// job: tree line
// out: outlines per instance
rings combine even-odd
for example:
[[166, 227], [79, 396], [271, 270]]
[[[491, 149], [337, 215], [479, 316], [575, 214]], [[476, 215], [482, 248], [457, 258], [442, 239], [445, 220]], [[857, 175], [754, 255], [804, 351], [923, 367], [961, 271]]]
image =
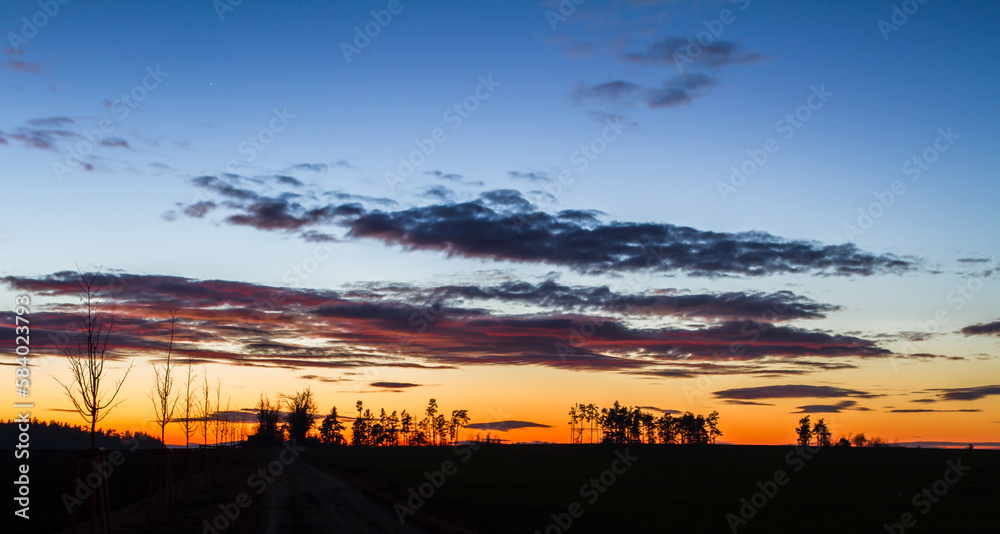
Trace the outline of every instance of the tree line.
[[[314, 431], [319, 410], [313, 393], [309, 387], [291, 396], [282, 395], [274, 403], [263, 393], [256, 407], [258, 418], [257, 424], [248, 439], [251, 444], [272, 445], [286, 440], [333, 446], [413, 446], [446, 445], [460, 441], [462, 431], [470, 420], [467, 409], [452, 410], [450, 418], [439, 409], [436, 399], [430, 399], [422, 417], [418, 418], [405, 410], [388, 412], [383, 407], [377, 416], [358, 399], [355, 406], [357, 413], [351, 425], [349, 439], [346, 433], [346, 428], [335, 405]], [[282, 406], [288, 409], [283, 415]]]
[[585, 435], [589, 436], [589, 443], [597, 442], [623, 444], [627, 443], [670, 444], [702, 444], [715, 443], [718, 437], [723, 435], [719, 428], [719, 412], [713, 411], [707, 417], [689, 412], [676, 416], [669, 413], [664, 413], [658, 417], [637, 407], [625, 407], [616, 400], [611, 408], [601, 408], [594, 404], [575, 404], [569, 409], [570, 443], [583, 443]]
[[[795, 431], [797, 436], [797, 443], [802, 446], [814, 445], [820, 447], [833, 446], [831, 431], [823, 418], [812, 424], [809, 415], [800, 419]], [[877, 436], [869, 438], [863, 433], [849, 434], [841, 436], [835, 445], [839, 447], [886, 447], [891, 445], [885, 440]]]

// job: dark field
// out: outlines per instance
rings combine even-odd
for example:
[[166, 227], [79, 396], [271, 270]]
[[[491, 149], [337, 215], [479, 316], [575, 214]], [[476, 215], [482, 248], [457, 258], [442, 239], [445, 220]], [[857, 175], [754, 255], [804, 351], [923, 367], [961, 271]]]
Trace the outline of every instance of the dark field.
[[[388, 509], [398, 504], [415, 509], [406, 519], [430, 532], [695, 532], [733, 532], [728, 521], [742, 520], [740, 507], [749, 519], [737, 526], [737, 532], [792, 532], [885, 533], [884, 524], [900, 523], [905, 512], [913, 515], [912, 527], [896, 526], [893, 532], [997, 533], [1000, 517], [1000, 450], [854, 449], [827, 448], [804, 456], [789, 447], [723, 446], [480, 445], [477, 451], [465, 445], [457, 447], [427, 447], [311, 449], [303, 454], [304, 462], [278, 477], [279, 483], [317, 497], [323, 488], [308, 483], [299, 467], [310, 465], [341, 476]], [[276, 451], [231, 450], [232, 458], [209, 486], [196, 480], [191, 501], [179, 502], [174, 521], [148, 523], [143, 520], [153, 462], [152, 451], [123, 452], [126, 460], [110, 477], [111, 498], [117, 511], [130, 509], [137, 522], [116, 524], [116, 532], [202, 532], [201, 521], [215, 517], [217, 505], [231, 502], [238, 492], [247, 491], [246, 476], [272, 459]], [[69, 527], [69, 518], [59, 497], [73, 485], [74, 453], [70, 451], [32, 451], [31, 523], [7, 520], [2, 532], [50, 533]], [[269, 500], [270, 490], [262, 497], [254, 496], [254, 504], [226, 533], [260, 531], [260, 506]], [[314, 502], [312, 514], [337, 514], [338, 504]], [[964, 472], [960, 478], [950, 471], [952, 464]], [[931, 496], [912, 499], [927, 487]], [[180, 459], [174, 474], [181, 475]]]
[[[143, 528], [139, 531], [174, 532], [195, 532], [193, 525], [201, 521], [202, 516], [211, 517], [201, 511], [203, 502], [209, 506], [216, 502], [223, 502], [233, 488], [239, 488], [239, 480], [235, 483], [230, 479], [239, 472], [248, 470], [247, 461], [261, 463], [261, 453], [243, 451], [191, 450], [190, 456], [177, 449], [172, 456], [172, 478], [175, 482], [175, 516], [173, 521], [154, 521], [155, 525]], [[26, 521], [13, 516], [12, 509], [0, 524], [4, 533], [20, 534], [58, 532], [71, 528], [72, 518], [63, 500], [63, 494], [73, 495], [76, 488], [76, 452], [71, 450], [32, 450], [30, 458], [30, 520]], [[108, 452], [108, 456], [117, 451], [120, 465], [113, 466], [108, 478], [109, 498], [113, 510], [117, 513], [126, 508], [132, 509], [134, 516], [144, 519], [146, 508], [145, 500], [152, 492], [150, 483], [155, 465], [154, 451], [143, 449], [132, 451], [122, 449]], [[192, 461], [191, 472], [195, 480], [189, 494], [185, 495], [181, 484], [186, 473], [186, 461]], [[81, 526], [89, 517], [89, 500], [76, 508]], [[210, 484], [205, 484], [204, 477], [207, 458], [214, 471]], [[16, 476], [14, 465], [9, 465], [3, 472], [13, 480]], [[114, 532], [135, 531], [127, 525], [114, 525]], [[90, 532], [88, 528], [80, 527], [78, 532]], [[192, 528], [183, 528], [185, 523], [190, 523]], [[232, 456], [231, 460], [224, 457], [227, 452]], [[83, 478], [90, 472], [84, 468]]]
[[[405, 503], [426, 479], [425, 472], [441, 471], [443, 462], [454, 461], [456, 469], [421, 507], [422, 512], [475, 532], [562, 532], [550, 514], [557, 513], [572, 532], [732, 532], [726, 514], [740, 515], [741, 498], [749, 499], [781, 469], [788, 479], [736, 532], [792, 532], [885, 533], [884, 523], [899, 523], [903, 513], [911, 512], [916, 523], [904, 532], [1000, 532], [1000, 451], [909, 449], [823, 449], [807, 460], [788, 447], [739, 446], [683, 447], [673, 446], [511, 445], [480, 448], [477, 452], [461, 448], [337, 449], [308, 451], [306, 459], [319, 467], [340, 470], [376, 492]], [[591, 478], [600, 477], [625, 450], [638, 459], [601, 492], [596, 489], [580, 490]], [[958, 461], [967, 471], [952, 484], [938, 483], [947, 492], [938, 498], [931, 487]], [[568, 507], [576, 501], [583, 511], [579, 518], [569, 518]], [[936, 503], [921, 496], [914, 507], [913, 496], [928, 487]]]

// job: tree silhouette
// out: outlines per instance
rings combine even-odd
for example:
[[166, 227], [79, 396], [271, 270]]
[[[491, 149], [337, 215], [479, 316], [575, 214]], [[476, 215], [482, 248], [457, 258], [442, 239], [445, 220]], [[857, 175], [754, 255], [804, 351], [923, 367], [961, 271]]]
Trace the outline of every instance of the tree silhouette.
[[212, 413], [211, 406], [211, 401], [210, 397], [211, 389], [209, 385], [206, 366], [205, 373], [202, 387], [200, 392], [202, 399], [199, 404], [199, 416], [203, 439], [203, 445], [207, 446], [209, 444], [208, 439], [210, 424], [210, 417]]
[[577, 426], [579, 416], [577, 412], [577, 405], [575, 404], [570, 407], [568, 414], [570, 418], [569, 425], [570, 423], [570, 443], [576, 443], [576, 424]]
[[110, 337], [114, 328], [114, 315], [105, 316], [97, 311], [97, 300], [103, 285], [98, 283], [99, 271], [88, 278], [86, 274], [80, 273], [80, 279], [77, 283], [78, 294], [82, 302], [81, 316], [83, 320], [82, 337], [79, 343], [66, 346], [63, 351], [68, 358], [72, 379], [67, 385], [56, 379], [73, 404], [75, 409], [90, 425], [91, 448], [95, 448], [96, 424], [105, 418], [121, 401], [115, 401], [124, 381], [133, 367], [132, 362], [121, 378], [110, 391], [102, 393], [101, 384], [104, 378], [106, 361], [110, 357], [114, 347], [110, 342]]
[[401, 425], [401, 431], [404, 436], [405, 441], [405, 445], [410, 445], [410, 435], [413, 430], [413, 419], [411, 415], [404, 409], [401, 413], [400, 423]]
[[253, 434], [248, 441], [258, 444], [267, 446], [280, 444], [283, 440], [283, 432], [280, 425], [280, 402], [276, 403], [272, 405], [268, 397], [262, 393], [256, 407], [258, 422]]
[[316, 402], [310, 388], [306, 387], [303, 391], [299, 392], [292, 396], [287, 396], [284, 398], [289, 410], [286, 419], [288, 430], [289, 438], [296, 441], [301, 444], [305, 444], [307, 434], [311, 430], [315, 423], [315, 416], [318, 410]]
[[712, 444], [716, 443], [717, 438], [723, 435], [718, 426], [719, 414], [717, 411], [712, 411], [709, 415], [706, 420], [708, 427], [708, 431], [709, 439]]
[[851, 438], [851, 443], [856, 447], [863, 447], [867, 445], [867, 441], [866, 437], [864, 433], [859, 433]]
[[215, 413], [212, 420], [215, 437], [215, 444], [219, 446], [220, 440], [222, 417], [221, 394], [222, 382], [222, 378], [217, 378], [216, 393]]
[[812, 438], [813, 432], [810, 422], [810, 416], [806, 416], [799, 420], [799, 425], [796, 429], [798, 444], [802, 446], [808, 446]]
[[192, 389], [193, 380], [197, 377], [193, 373], [193, 358], [188, 357], [187, 362], [187, 377], [185, 383], [185, 389], [181, 401], [181, 410], [183, 417], [180, 422], [185, 438], [185, 448], [189, 447], [190, 443], [190, 439], [194, 434], [196, 430], [196, 423], [195, 419], [197, 402], [194, 396], [195, 392]]
[[461, 432], [470, 420], [467, 410], [464, 409], [460, 410], [453, 410], [449, 428], [449, 436], [451, 441], [455, 443], [459, 440]]
[[427, 431], [429, 435], [430, 442], [433, 444], [437, 443], [435, 431], [436, 416], [438, 411], [437, 399], [431, 398], [425, 411], [427, 424]]
[[336, 407], [335, 405], [324, 419], [320, 427], [320, 439], [323, 444], [332, 445], [340, 445], [344, 443], [343, 431], [345, 427], [339, 420]]
[[358, 400], [356, 406], [358, 413], [352, 425], [352, 436], [351, 443], [356, 446], [367, 445], [370, 443], [368, 424], [368, 420], [364, 417], [363, 412], [364, 409], [362, 400]]
[[390, 436], [386, 445], [392, 445], [394, 446], [399, 444], [399, 417], [395, 410], [391, 412], [386, 421], [386, 430]]
[[160, 440], [165, 449], [165, 427], [173, 421], [177, 403], [179, 399], [175, 397], [171, 399], [174, 381], [172, 374], [171, 356], [175, 330], [176, 312], [170, 312], [170, 337], [167, 355], [163, 367], [159, 366], [154, 362], [153, 388], [150, 397], [154, 406], [154, 419], [160, 429]]
[[822, 418], [813, 425], [813, 433], [816, 439], [816, 445], [822, 447], [831, 446], [831, 433], [824, 420]]
[[663, 414], [661, 417], [657, 419], [657, 436], [660, 442], [664, 444], [675, 444], [678, 440], [678, 420], [669, 414]]

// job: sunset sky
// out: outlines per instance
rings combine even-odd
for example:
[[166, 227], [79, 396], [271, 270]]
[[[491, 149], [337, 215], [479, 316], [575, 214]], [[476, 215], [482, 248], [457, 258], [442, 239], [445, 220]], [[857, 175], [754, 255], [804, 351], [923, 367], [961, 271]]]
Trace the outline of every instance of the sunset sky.
[[[816, 2], [711, 1], [336, 2], [184, 1], [155, 3], [53, 2], [49, 13], [33, 0], [0, 2], [0, 163], [4, 200], [0, 218], [0, 327], [12, 348], [15, 296], [31, 296], [34, 417], [82, 423], [56, 383], [70, 374], [55, 342], [74, 312], [77, 270], [113, 276], [103, 304], [117, 316], [114, 381], [134, 357], [122, 399], [103, 426], [152, 432], [151, 362], [165, 355], [170, 310], [179, 313], [177, 355], [195, 359], [198, 378], [223, 379], [222, 399], [233, 410], [250, 409], [262, 393], [274, 397], [312, 386], [321, 410], [353, 415], [355, 404], [420, 413], [433, 396], [444, 411], [467, 408], [474, 424], [502, 422], [511, 441], [567, 441], [570, 404], [639, 405], [652, 412], [721, 412], [722, 442], [789, 444], [801, 414], [826, 418], [836, 436], [860, 431], [902, 443], [1000, 444], [1000, 209], [1000, 97], [1000, 4], [993, 2]], [[1, 417], [13, 417], [14, 389], [5, 387]], [[168, 443], [184, 442], [178, 428], [169, 429]]]

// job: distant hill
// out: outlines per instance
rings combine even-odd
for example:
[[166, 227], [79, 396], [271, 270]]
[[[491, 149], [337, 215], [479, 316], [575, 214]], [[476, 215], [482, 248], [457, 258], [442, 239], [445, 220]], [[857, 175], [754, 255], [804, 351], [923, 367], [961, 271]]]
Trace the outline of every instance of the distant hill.
[[[89, 428], [53, 421], [45, 422], [33, 418], [29, 432], [30, 439], [29, 444], [30, 449], [71, 450], [81, 450], [90, 448], [90, 437]], [[143, 449], [156, 449], [161, 448], [160, 440], [141, 432], [133, 434], [127, 431], [122, 435], [113, 430], [97, 430], [94, 446], [110, 449], [130, 449], [136, 446]], [[5, 449], [14, 449], [19, 439], [20, 430], [17, 422], [9, 419], [0, 423], [0, 442]]]

